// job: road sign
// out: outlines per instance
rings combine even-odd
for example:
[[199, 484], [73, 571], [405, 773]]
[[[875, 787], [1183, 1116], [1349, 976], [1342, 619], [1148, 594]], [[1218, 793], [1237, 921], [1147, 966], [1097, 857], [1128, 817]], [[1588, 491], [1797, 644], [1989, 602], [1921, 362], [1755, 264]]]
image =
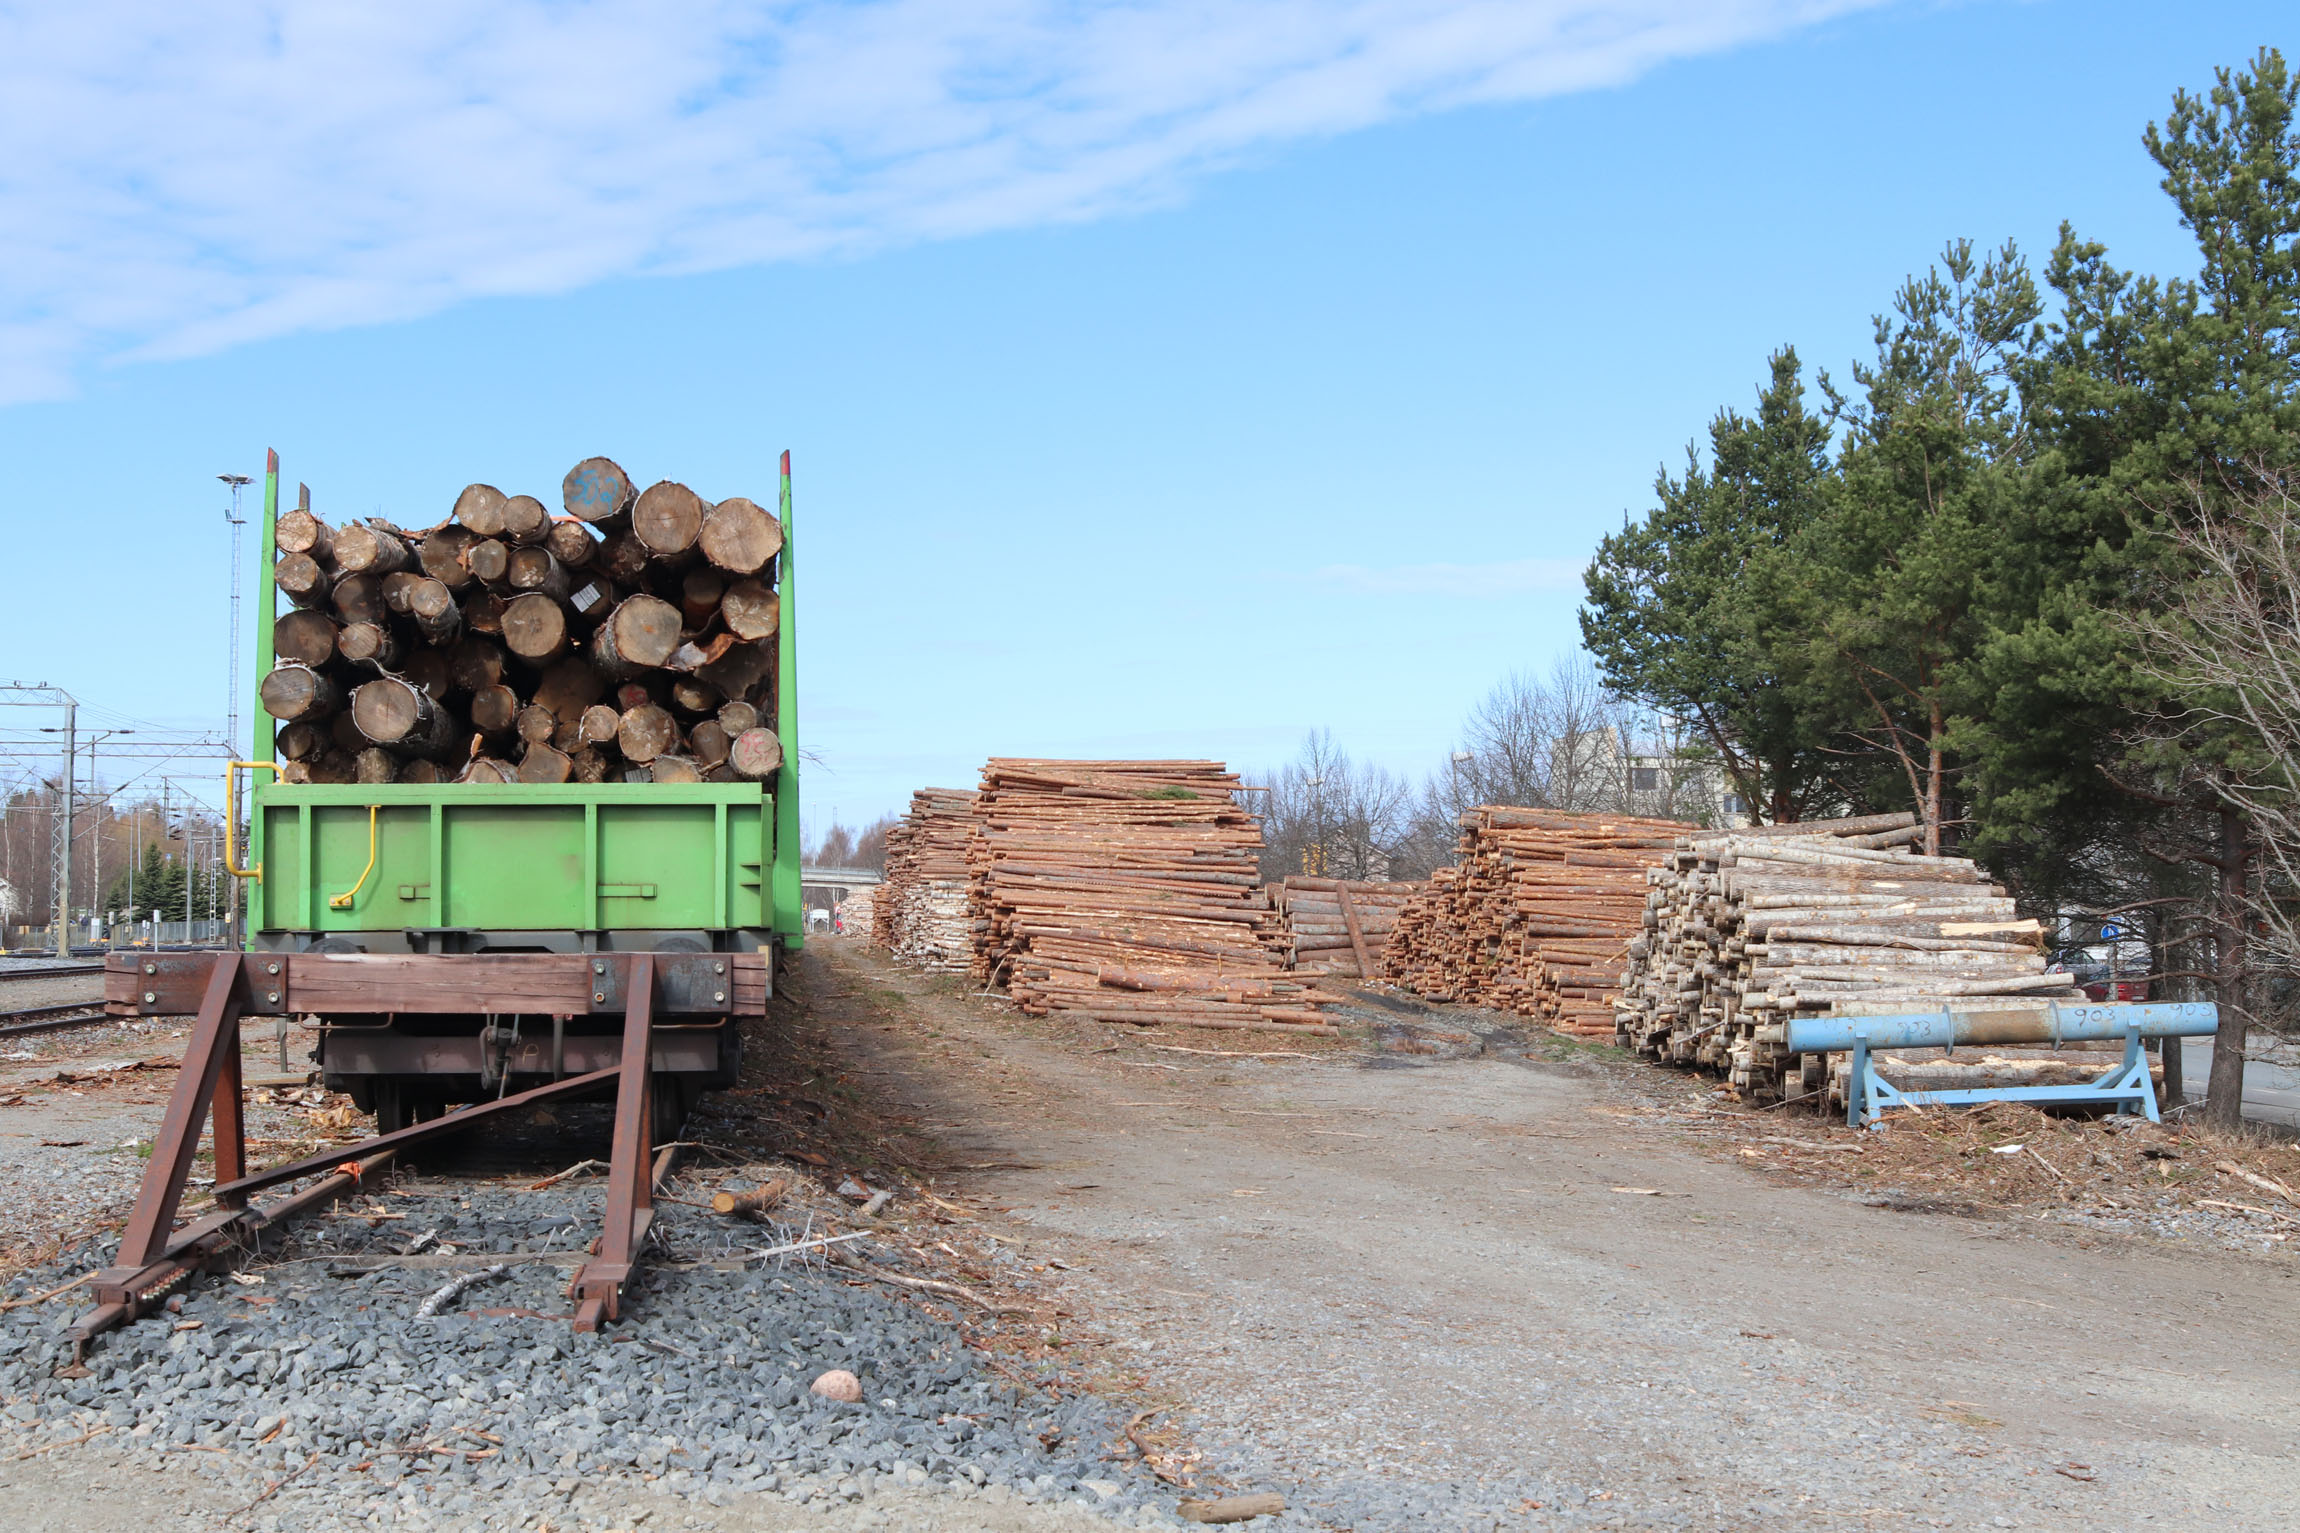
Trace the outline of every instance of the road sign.
[[2103, 940], [2115, 940], [2124, 935], [2124, 929], [2119, 925], [2113, 922], [2103, 923], [2101, 930], [2101, 936]]

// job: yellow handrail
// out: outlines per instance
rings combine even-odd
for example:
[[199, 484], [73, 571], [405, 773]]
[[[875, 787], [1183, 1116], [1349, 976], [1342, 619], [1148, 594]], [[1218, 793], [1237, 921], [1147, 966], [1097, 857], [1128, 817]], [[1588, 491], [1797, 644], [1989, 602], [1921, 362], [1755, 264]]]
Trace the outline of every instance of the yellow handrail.
[[381, 805], [371, 804], [369, 827], [369, 858], [366, 866], [353, 888], [343, 894], [330, 897], [329, 904], [331, 909], [348, 909], [374, 870], [377, 859], [377, 817]]
[[244, 869], [238, 866], [233, 837], [237, 819], [236, 783], [238, 769], [262, 769], [278, 774], [277, 762], [263, 761], [232, 761], [227, 763], [227, 811], [224, 848], [227, 872], [236, 877], [261, 882], [262, 866], [260, 862], [251, 868]]

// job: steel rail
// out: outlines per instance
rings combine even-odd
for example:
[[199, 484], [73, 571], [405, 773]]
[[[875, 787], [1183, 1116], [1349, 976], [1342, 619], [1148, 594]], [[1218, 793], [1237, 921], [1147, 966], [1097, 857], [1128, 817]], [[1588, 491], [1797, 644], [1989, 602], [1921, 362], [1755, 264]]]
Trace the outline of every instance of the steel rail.
[[100, 974], [104, 972], [104, 964], [86, 964], [58, 965], [53, 967], [0, 970], [0, 984], [21, 981]]
[[83, 1025], [94, 1025], [113, 1020], [104, 1009], [105, 1003], [100, 999], [0, 1012], [0, 1038], [60, 1030]]

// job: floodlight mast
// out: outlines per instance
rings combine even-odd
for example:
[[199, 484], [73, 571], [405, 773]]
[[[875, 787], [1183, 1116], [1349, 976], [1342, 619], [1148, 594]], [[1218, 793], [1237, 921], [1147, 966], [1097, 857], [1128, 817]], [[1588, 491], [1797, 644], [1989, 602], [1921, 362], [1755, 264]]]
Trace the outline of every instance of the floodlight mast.
[[[235, 757], [239, 740], [239, 714], [238, 667], [242, 622], [241, 574], [242, 556], [242, 491], [252, 480], [251, 476], [227, 473], [216, 476], [231, 489], [232, 503], [226, 515], [231, 530], [227, 729], [225, 733], [227, 762]], [[231, 934], [235, 947], [239, 941], [239, 892], [235, 880], [231, 887]]]
[[225, 516], [231, 529], [230, 583], [230, 620], [228, 658], [228, 691], [226, 740], [236, 749], [240, 697], [237, 677], [242, 621], [241, 575], [243, 518], [242, 513], [242, 489], [253, 480], [250, 476], [226, 473], [216, 476], [231, 489], [232, 503]]

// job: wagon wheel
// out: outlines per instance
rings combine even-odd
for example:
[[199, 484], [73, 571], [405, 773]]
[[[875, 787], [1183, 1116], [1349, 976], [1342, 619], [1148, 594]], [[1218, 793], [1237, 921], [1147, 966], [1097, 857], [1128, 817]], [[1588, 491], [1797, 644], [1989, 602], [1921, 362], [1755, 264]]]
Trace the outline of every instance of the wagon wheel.
[[391, 1077], [377, 1077], [369, 1088], [378, 1135], [393, 1133], [409, 1126], [410, 1120], [407, 1100], [399, 1080]]
[[678, 1077], [666, 1074], [654, 1074], [650, 1080], [653, 1144], [659, 1146], [679, 1139], [688, 1112], [689, 1096], [685, 1083]]

